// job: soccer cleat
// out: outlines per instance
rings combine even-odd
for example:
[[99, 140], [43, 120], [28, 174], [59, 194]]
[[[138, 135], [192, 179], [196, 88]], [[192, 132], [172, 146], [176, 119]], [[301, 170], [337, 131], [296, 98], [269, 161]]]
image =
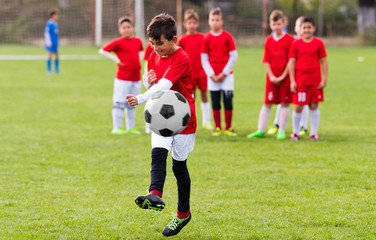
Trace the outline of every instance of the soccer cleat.
[[278, 140], [282, 140], [286, 139], [286, 133], [284, 132], [278, 132], [276, 138]]
[[123, 128], [118, 128], [120, 129], [114, 129], [112, 130], [112, 134], [122, 135], [123, 134], [127, 134], [127, 130], [126, 132]]
[[173, 219], [167, 226], [163, 229], [162, 234], [167, 237], [169, 236], [173, 236], [178, 234], [184, 226], [188, 224], [191, 219], [191, 212], [188, 217], [185, 219], [181, 219], [176, 216]]
[[128, 134], [140, 135], [142, 133], [135, 128], [133, 128], [128, 130], [127, 131]]
[[301, 128], [301, 129], [299, 133], [300, 136], [305, 135], [307, 133], [307, 129], [306, 129], [302, 127]]
[[164, 209], [165, 205], [164, 201], [160, 197], [155, 194], [147, 194], [149, 195], [142, 196], [138, 196], [135, 200], [136, 205], [143, 209], [149, 209], [153, 210], [160, 211]]
[[237, 136], [237, 135], [233, 129], [231, 128], [227, 129], [229, 130], [225, 130], [224, 134], [228, 136], [232, 136], [233, 137]]
[[213, 127], [210, 122], [208, 123], [204, 125], [203, 124], [203, 128], [209, 130], [213, 130]]
[[221, 129], [218, 127], [214, 129], [212, 133], [212, 136], [220, 136], [222, 133]]
[[266, 135], [262, 132], [258, 130], [257, 131], [248, 135], [247, 134], [247, 138], [261, 138], [265, 136]]
[[298, 141], [300, 138], [300, 136], [298, 134], [292, 133], [290, 137], [290, 140], [294, 141]]
[[267, 132], [268, 135], [275, 135], [278, 131], [279, 127], [276, 125], [274, 125], [274, 126], [270, 128]]
[[314, 141], [318, 141], [319, 139], [318, 135], [316, 134], [313, 135], [312, 136], [311, 134], [310, 139]]

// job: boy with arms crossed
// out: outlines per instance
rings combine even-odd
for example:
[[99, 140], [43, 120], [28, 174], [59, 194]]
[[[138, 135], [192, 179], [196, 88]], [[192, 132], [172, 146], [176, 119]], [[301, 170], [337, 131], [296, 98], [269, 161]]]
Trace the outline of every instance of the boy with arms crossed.
[[169, 150], [171, 151], [172, 159], [172, 169], [177, 180], [178, 196], [177, 216], [163, 229], [162, 234], [166, 236], [172, 236], [178, 234], [183, 227], [191, 220], [190, 203], [189, 205], [191, 181], [187, 166], [187, 160], [188, 154], [194, 149], [196, 126], [195, 103], [192, 92], [192, 85], [191, 64], [188, 56], [183, 50], [177, 46], [177, 33], [175, 20], [167, 14], [160, 14], [153, 18], [147, 29], [147, 33], [151, 44], [154, 50], [151, 55], [148, 62], [148, 67], [147, 82], [144, 83], [147, 90], [144, 94], [134, 95], [127, 95], [128, 105], [135, 106], [145, 102], [157, 91], [170, 89], [179, 92], [188, 100], [191, 110], [191, 118], [186, 128], [178, 135], [171, 137], [164, 137], [152, 132], [151, 139], [152, 144], [151, 183], [149, 189], [149, 194], [145, 196], [138, 196], [135, 200], [136, 204], [141, 208], [162, 211], [165, 206], [162, 196], [166, 173], [166, 161]]
[[213, 132], [213, 136], [218, 136], [222, 134], [221, 125], [221, 95], [223, 95], [223, 99], [225, 112], [225, 121], [226, 125], [224, 134], [230, 136], [236, 136], [236, 133], [232, 129], [233, 103], [234, 77], [232, 70], [237, 60], [237, 52], [233, 38], [230, 33], [222, 29], [224, 22], [222, 18], [222, 13], [220, 8], [216, 8], [210, 11], [208, 23], [211, 29], [205, 36], [201, 51], [201, 59], [203, 68], [207, 76], [208, 82], [208, 89], [211, 95], [213, 113], [213, 117], [215, 122], [215, 128]]
[[[112, 116], [113, 122], [113, 128], [112, 133], [115, 134], [141, 134], [135, 127], [136, 112], [134, 106], [127, 105], [126, 96], [128, 94], [139, 94], [141, 90], [140, 72], [141, 68], [139, 53], [143, 50], [141, 38], [133, 37], [134, 26], [130, 18], [126, 17], [121, 17], [118, 22], [119, 32], [122, 36], [115, 39], [100, 49], [99, 53], [113, 61], [118, 65], [116, 77], [114, 81], [113, 100]], [[123, 114], [125, 107], [126, 131], [123, 127]], [[110, 52], [114, 52], [116, 56], [110, 53]]]
[[204, 33], [197, 32], [197, 28], [199, 27], [199, 17], [197, 13], [192, 9], [187, 9], [184, 15], [184, 27], [186, 28], [187, 32], [180, 37], [178, 41], [178, 45], [187, 53], [190, 59], [192, 66], [192, 80], [193, 78], [192, 86], [194, 94], [196, 97], [195, 90], [197, 86], [201, 92], [201, 100], [202, 122], [204, 128], [212, 130], [210, 119], [211, 112], [210, 105], [207, 94], [207, 78], [205, 73], [202, 67], [200, 53], [204, 37]]
[[299, 126], [304, 105], [309, 105], [311, 118], [310, 138], [313, 140], [318, 140], [318, 130], [320, 115], [318, 104], [324, 100], [323, 89], [327, 83], [328, 66], [325, 47], [322, 40], [314, 37], [313, 35], [315, 31], [315, 24], [313, 19], [309, 17], [304, 17], [301, 24], [301, 30], [302, 38], [295, 41], [291, 47], [289, 55], [290, 59], [290, 68], [291, 90], [294, 94], [293, 95], [294, 110], [293, 115], [293, 132], [291, 135], [290, 139], [295, 141], [300, 139], [299, 131], [301, 126]]
[[292, 96], [290, 89], [290, 81], [288, 75], [288, 56], [290, 47], [294, 39], [292, 36], [284, 32], [283, 29], [285, 25], [284, 20], [284, 16], [281, 11], [275, 10], [270, 14], [270, 28], [275, 32], [266, 39], [263, 60], [267, 73], [264, 103], [259, 115], [258, 130], [255, 132], [248, 135], [247, 138], [257, 138], [264, 137], [265, 128], [270, 115], [272, 104], [281, 104], [278, 123], [279, 127], [277, 135], [278, 140], [286, 139], [285, 128], [286, 128], [290, 112], [289, 106]]

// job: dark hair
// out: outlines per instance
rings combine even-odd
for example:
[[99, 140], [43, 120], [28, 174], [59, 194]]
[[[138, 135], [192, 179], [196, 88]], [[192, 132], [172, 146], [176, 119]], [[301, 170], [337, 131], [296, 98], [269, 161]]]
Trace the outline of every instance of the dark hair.
[[120, 17], [118, 21], [118, 26], [120, 27], [122, 23], [127, 22], [129, 22], [132, 26], [133, 24], [133, 23], [130, 17], [124, 16], [122, 17]]
[[163, 13], [154, 17], [151, 21], [147, 28], [147, 36], [156, 40], [160, 40], [161, 36], [164, 35], [164, 36], [167, 40], [171, 41], [176, 34], [177, 34], [176, 23], [173, 17], [165, 13]]
[[189, 9], [185, 11], [184, 17], [184, 21], [186, 21], [190, 19], [192, 19], [198, 22], [199, 22], [199, 17], [197, 13], [192, 9]]
[[306, 23], [310, 23], [314, 26], [315, 26], [315, 22], [313, 18], [311, 17], [304, 17], [302, 21], [301, 20], [301, 24]]
[[48, 12], [50, 18], [55, 15], [58, 14], [58, 10], [56, 9], [50, 9]]
[[221, 8], [217, 7], [217, 8], [212, 9], [209, 14], [210, 16], [214, 15], [218, 15], [222, 17], [222, 13]]

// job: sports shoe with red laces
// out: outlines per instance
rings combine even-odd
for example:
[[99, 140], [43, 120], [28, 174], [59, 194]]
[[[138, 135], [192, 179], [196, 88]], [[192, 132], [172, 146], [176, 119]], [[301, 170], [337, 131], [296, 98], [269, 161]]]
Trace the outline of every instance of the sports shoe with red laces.
[[290, 137], [290, 140], [294, 141], [298, 141], [300, 138], [300, 136], [298, 134], [292, 133]]
[[316, 134], [312, 135], [310, 137], [311, 140], [318, 141], [319, 139], [318, 135]]

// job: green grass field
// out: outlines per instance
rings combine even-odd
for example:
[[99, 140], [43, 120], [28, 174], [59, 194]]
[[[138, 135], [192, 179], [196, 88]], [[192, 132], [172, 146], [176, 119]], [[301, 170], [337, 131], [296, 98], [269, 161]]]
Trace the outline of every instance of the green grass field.
[[[222, 136], [217, 138], [201, 128], [200, 119], [195, 148], [188, 160], [192, 183], [191, 205], [192, 220], [175, 239], [376, 239], [376, 203], [376, 109], [375, 78], [376, 47], [350, 48], [333, 48], [328, 48], [329, 74], [328, 85], [325, 91], [325, 102], [321, 105], [320, 142], [311, 142], [306, 135], [300, 142], [278, 141], [271, 137], [249, 141], [245, 136], [256, 129], [259, 111], [263, 100], [265, 71], [261, 62], [262, 48], [240, 48], [238, 61], [235, 68], [236, 77], [234, 127], [238, 134], [236, 138]], [[61, 61], [61, 75], [45, 75], [45, 61], [0, 61], [0, 239], [163, 239], [161, 231], [175, 213], [177, 201], [176, 185], [169, 158], [164, 197], [166, 208], [161, 213], [139, 209], [134, 202], [135, 197], [147, 192], [150, 174], [150, 136], [115, 136], [111, 134], [112, 123], [111, 116], [113, 79], [115, 72], [115, 65], [107, 60], [87, 61], [79, 60]], [[43, 49], [36, 47], [0, 46], [0, 54], [44, 54]], [[60, 54], [97, 54], [97, 48], [63, 48]], [[143, 130], [143, 105], [137, 108], [137, 127]], [[364, 56], [364, 62], [358, 62], [358, 56]], [[292, 131], [289, 121], [288, 134]]]

